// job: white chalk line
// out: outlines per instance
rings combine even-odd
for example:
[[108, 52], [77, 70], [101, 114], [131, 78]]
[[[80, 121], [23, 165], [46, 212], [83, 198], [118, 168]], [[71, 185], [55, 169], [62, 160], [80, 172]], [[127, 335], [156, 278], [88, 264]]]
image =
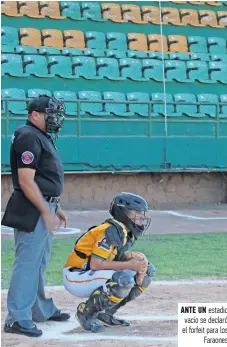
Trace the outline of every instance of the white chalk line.
[[182, 213], [174, 211], [154, 211], [156, 212], [164, 214], [167, 214], [188, 219], [197, 220], [204, 220], [202, 221], [209, 220], [227, 220], [227, 217], [200, 217], [192, 215]]

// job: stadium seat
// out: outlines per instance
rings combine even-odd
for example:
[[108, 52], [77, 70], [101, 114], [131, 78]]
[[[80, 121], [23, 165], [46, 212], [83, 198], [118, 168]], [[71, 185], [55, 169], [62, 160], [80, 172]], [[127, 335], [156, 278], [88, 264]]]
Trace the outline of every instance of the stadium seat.
[[220, 95], [220, 103], [222, 103], [225, 105], [220, 105], [220, 110], [219, 117], [222, 118], [227, 118], [227, 94], [223, 94], [225, 95]]
[[[205, 2], [203, 1], [188, 1], [190, 4], [195, 5], [205, 5]], [[181, 3], [181, 1], [178, 2]]]
[[165, 70], [164, 68], [165, 72], [166, 81], [168, 82], [172, 81], [185, 82], [189, 82], [187, 78], [186, 71], [186, 67], [185, 62], [181, 61], [173, 60], [167, 60], [164, 62]]
[[211, 1], [207, 1], [204, 3], [210, 6], [220, 6], [224, 5], [225, 2]]
[[215, 53], [221, 53], [226, 54], [227, 52], [226, 44], [226, 40], [224, 38], [214, 37], [208, 37], [207, 41], [208, 41], [207, 45], [209, 48], [209, 52], [214, 54]]
[[37, 49], [35, 47], [25, 46], [17, 46], [15, 49], [16, 53], [21, 54], [37, 54]]
[[55, 19], [65, 19], [66, 17], [61, 15], [60, 12], [59, 1], [39, 1], [40, 5], [41, 15], [43, 15], [50, 18]]
[[226, 62], [227, 64], [227, 54], [211, 54], [211, 60], [214, 61], [219, 61]]
[[78, 49], [74, 48], [63, 48], [62, 50], [62, 54], [66, 56], [83, 56], [83, 50]]
[[161, 23], [160, 18], [160, 9], [159, 7], [151, 6], [142, 6], [141, 10], [141, 14], [143, 22], [146, 23], [159, 24]]
[[187, 70], [186, 68], [188, 78], [191, 82], [194, 81], [198, 81], [202, 83], [213, 83], [213, 81], [209, 78], [208, 69], [207, 63], [203, 61], [189, 61], [185, 64], [187, 64]]
[[[95, 59], [91, 57], [73, 57], [72, 60], [73, 75], [76, 77], [82, 77], [86, 79], [102, 79], [98, 76], [97, 76]], [[97, 61], [99, 59], [98, 57]]]
[[212, 94], [198, 94], [197, 97], [198, 102], [202, 103], [205, 102], [212, 105], [206, 105], [200, 104], [199, 107], [199, 112], [205, 115], [210, 117], [215, 118], [217, 117], [218, 107], [216, 106], [214, 106], [218, 104], [218, 98], [216, 95]]
[[125, 80], [125, 77], [121, 77], [118, 63], [117, 59], [111, 58], [97, 58], [97, 63], [96, 67], [98, 74], [101, 78], [105, 77], [105, 78], [116, 81], [121, 80]]
[[[134, 113], [127, 111], [128, 108], [129, 110], [129, 105], [122, 103], [107, 103], [106, 101], [105, 106], [106, 111], [117, 116], [127, 117], [128, 116], [134, 116]], [[126, 101], [125, 96], [125, 94], [116, 92], [104, 92], [104, 100], [109, 100], [118, 102], [125, 101]]]
[[84, 20], [87, 18], [83, 18], [81, 13], [81, 9], [80, 6], [81, 2], [71, 1], [61, 1], [60, 3], [61, 15], [76, 21], [80, 20]]
[[[204, 117], [204, 115], [200, 113], [197, 112], [197, 104], [194, 105], [192, 104], [197, 102], [196, 98], [194, 94], [182, 93], [184, 94], [179, 93], [174, 95], [174, 101], [177, 102], [182, 102], [182, 105], [177, 104], [176, 107], [176, 112], [180, 114], [192, 117]], [[188, 103], [190, 104], [184, 104], [184, 102]]]
[[112, 3], [101, 3], [102, 10], [101, 11], [103, 15], [103, 18], [111, 21], [121, 23], [126, 22], [128, 21], [123, 20], [122, 17], [121, 8], [120, 4]]
[[219, 27], [227, 27], [227, 11], [219, 11], [215, 14], [217, 15], [217, 19]]
[[220, 27], [219, 26], [217, 21], [216, 12], [212, 11], [204, 10], [199, 10], [199, 18], [201, 25], [206, 26], [210, 26], [216, 28]]
[[2, 66], [1, 67], [1, 74], [4, 75], [6, 74], [15, 77], [24, 77], [29, 75], [23, 72], [22, 59], [20, 55], [12, 54], [2, 54], [1, 57]]
[[65, 30], [64, 32], [64, 36], [65, 46], [69, 48], [72, 48], [85, 49], [85, 43], [84, 34], [82, 31], [76, 30]]
[[170, 24], [178, 26], [182, 25], [178, 9], [169, 7], [163, 7], [162, 10], [162, 15], [161, 13], [162, 19], [162, 23], [165, 24]]
[[206, 62], [210, 61], [210, 55], [207, 53], [192, 53], [190, 57], [191, 57], [191, 60], [195, 60], [208, 61]]
[[28, 92], [28, 98], [32, 98], [37, 97], [40, 95], [45, 95], [52, 96], [50, 91], [45, 89], [29, 89]]
[[18, 13], [17, 1], [1, 1], [1, 14], [6, 15], [12, 17], [20, 17], [21, 15], [22, 14]]
[[87, 19], [91, 19], [91, 20], [100, 22], [105, 21], [106, 21], [106, 19], [102, 17], [100, 2], [93, 2], [87, 1], [89, 2], [81, 2], [81, 12], [83, 17]]
[[124, 33], [120, 33], [110, 32], [106, 34], [106, 38], [107, 48], [113, 50], [117, 50], [126, 51], [127, 49], [127, 41], [126, 37]]
[[[169, 59], [169, 55], [167, 53], [159, 52], [150, 52], [148, 53], [148, 57], [150, 57], [152, 59], [158, 59], [160, 60], [165, 59], [163, 60]], [[176, 54], [178, 53], [173, 53]]]
[[[169, 53], [169, 59], [172, 60], [178, 60], [185, 61], [190, 60], [190, 55], [185, 53], [171, 53], [170, 55]], [[168, 57], [166, 58], [167, 60], [168, 58]]]
[[227, 65], [224, 63], [226, 62], [209, 62], [209, 73], [210, 77], [213, 82], [217, 82], [217, 81], [222, 83], [227, 84]]
[[181, 21], [183, 25], [189, 25], [197, 27], [204, 26], [200, 24], [199, 20], [198, 11], [191, 9], [180, 9], [180, 15]]
[[127, 93], [127, 100], [130, 101], [138, 101], [138, 103], [129, 104], [129, 112], [139, 115], [139, 116], [148, 117], [149, 113], [149, 108], [148, 104], [141, 104], [141, 102], [149, 102], [149, 95], [146, 93], [136, 92], [134, 93]]
[[50, 74], [64, 78], [75, 78], [75, 77], [72, 73], [72, 62], [70, 57], [64, 56], [49, 56], [47, 66], [50, 73]]
[[168, 48], [166, 36], [157, 34], [148, 34], [148, 50], [151, 51], [161, 52], [163, 50], [164, 52], [168, 52]]
[[112, 58], [116, 58], [119, 59], [124, 58], [126, 57], [126, 53], [125, 51], [111, 50], [106, 50], [105, 53], [106, 53], [106, 57]]
[[71, 116], [75, 116], [78, 114], [77, 110], [77, 106], [78, 107], [76, 102], [71, 102], [77, 100], [77, 96], [75, 92], [69, 91], [54, 91], [54, 97], [65, 102], [66, 114], [66, 115]]
[[189, 36], [188, 39], [188, 48], [190, 52], [195, 53], [206, 53], [208, 52], [207, 47], [207, 42], [205, 37], [195, 36]]
[[32, 18], [43, 18], [46, 16], [39, 14], [39, 5], [38, 1], [25, 1], [27, 2], [22, 1], [18, 1], [18, 4], [19, 12], [21, 15], [25, 15]]
[[147, 51], [148, 48], [147, 43], [147, 38], [145, 34], [135, 33], [128, 33], [128, 49], [132, 50], [143, 51]]
[[78, 54], [76, 55], [81, 55], [93, 57], [104, 57], [105, 55], [105, 50], [91, 49], [86, 49], [88, 50], [84, 50], [83, 54]]
[[123, 20], [128, 21], [134, 23], [140, 24], [144, 24], [143, 20], [141, 18], [141, 14], [140, 7], [136, 5], [132, 4], [122, 4], [122, 12]]
[[134, 81], [143, 81], [147, 80], [143, 77], [142, 71], [142, 67], [141, 62], [139, 59], [128, 58], [124, 58], [119, 60], [119, 66], [121, 73], [121, 75], [125, 78], [130, 79]]
[[[127, 57], [130, 58], [140, 59], [144, 59], [148, 58], [148, 54], [147, 52], [139, 51], [128, 50], [127, 52]], [[125, 58], [126, 56], [122, 57]]]
[[62, 33], [60, 30], [50, 29], [46, 29], [42, 30], [42, 36], [43, 44], [44, 46], [55, 47], [59, 49], [62, 49], [64, 45], [63, 44], [63, 40]]
[[48, 72], [47, 66], [47, 62], [45, 57], [40, 55], [25, 55], [24, 58], [23, 66], [27, 74], [36, 76], [37, 77], [52, 77]]
[[101, 32], [90, 31], [85, 33], [85, 40], [87, 48], [98, 49], [106, 49], [106, 41], [105, 34]]
[[142, 73], [145, 79], [150, 79], [161, 82], [163, 81], [163, 64], [161, 60], [153, 59], [146, 59], [142, 60]]
[[169, 35], [168, 37], [168, 41], [169, 51], [172, 52], [177, 52], [184, 53], [188, 52], [188, 48], [187, 39], [185, 36], [177, 35]]
[[36, 48], [40, 48], [42, 46], [41, 39], [40, 29], [28, 28], [21, 28], [20, 31], [20, 41], [21, 45], [27, 46], [31, 46]]
[[15, 53], [14, 46], [6, 45], [1, 45], [1, 53]]
[[[104, 103], [85, 103], [81, 102], [80, 105], [81, 109], [83, 113], [87, 113], [94, 116], [110, 116], [110, 113], [104, 110]], [[80, 91], [79, 94], [79, 99], [82, 100], [98, 101], [102, 101], [102, 97], [100, 93], [96, 91]]]
[[17, 46], [19, 44], [18, 33], [17, 29], [12, 27], [2, 27], [1, 30], [1, 44], [4, 45], [8, 45]]
[[[160, 116], [165, 116], [165, 112], [166, 112], [166, 116], [179, 116], [182, 114], [177, 114], [174, 110], [174, 105], [170, 103], [173, 102], [173, 99], [171, 94], [157, 93], [152, 93], [151, 96], [152, 102], [162, 102], [160, 103], [154, 103], [152, 109], [152, 115], [153, 117]], [[166, 101], [166, 106], [165, 104]]]
[[58, 49], [54, 47], [49, 47], [43, 46], [39, 48], [39, 53], [42, 55], [48, 56], [49, 55], [61, 55], [61, 51]]
[[[10, 113], [17, 115], [27, 115], [28, 113], [26, 103], [25, 101], [20, 101], [14, 100], [16, 101], [9, 101], [8, 105]], [[25, 93], [23, 89], [11, 88], [9, 89], [2, 89], [1, 94], [2, 94], [2, 98], [13, 99], [11, 98], [25, 99], [26, 97]]]

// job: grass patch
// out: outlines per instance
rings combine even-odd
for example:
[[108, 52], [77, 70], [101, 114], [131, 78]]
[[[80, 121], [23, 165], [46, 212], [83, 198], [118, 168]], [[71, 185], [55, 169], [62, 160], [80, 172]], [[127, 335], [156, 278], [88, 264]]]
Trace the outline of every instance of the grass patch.
[[[172, 279], [213, 276], [218, 277], [227, 276], [227, 233], [204, 233], [202, 234], [166, 235], [157, 235], [145, 236], [139, 239], [133, 249], [145, 253], [150, 261], [156, 266], [157, 271], [156, 280], [167, 279]], [[51, 260], [47, 270], [47, 285], [62, 285], [62, 269], [67, 258], [74, 246], [74, 239], [70, 238], [64, 239], [54, 239]], [[8, 288], [14, 259], [14, 240], [2, 240], [2, 288]]]

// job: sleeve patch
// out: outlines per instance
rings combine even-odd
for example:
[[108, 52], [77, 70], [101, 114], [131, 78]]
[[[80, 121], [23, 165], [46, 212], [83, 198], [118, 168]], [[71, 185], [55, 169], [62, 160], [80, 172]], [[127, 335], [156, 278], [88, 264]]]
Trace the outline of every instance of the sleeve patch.
[[34, 159], [34, 155], [33, 153], [29, 151], [26, 151], [22, 153], [21, 159], [24, 164], [28, 165], [32, 163]]
[[111, 245], [109, 245], [108, 241], [107, 243], [107, 239], [108, 238], [104, 237], [102, 239], [97, 242], [97, 247], [100, 248], [104, 249], [105, 250], [109, 250], [107, 251], [111, 250]]

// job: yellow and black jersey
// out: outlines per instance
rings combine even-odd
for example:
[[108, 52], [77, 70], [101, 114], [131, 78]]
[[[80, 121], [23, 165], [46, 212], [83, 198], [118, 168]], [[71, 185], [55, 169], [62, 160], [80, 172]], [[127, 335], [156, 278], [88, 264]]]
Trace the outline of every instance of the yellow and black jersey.
[[109, 238], [107, 238], [107, 231], [113, 233], [117, 233], [117, 229], [113, 225], [111, 219], [104, 223], [89, 230], [78, 239], [73, 250], [67, 260], [65, 267], [73, 267], [82, 269], [87, 270], [89, 269], [89, 264], [91, 256], [95, 256], [103, 259], [114, 260], [118, 252], [118, 248], [122, 247], [126, 244], [127, 240], [127, 231], [124, 225], [114, 220], [114, 224], [118, 226], [121, 234], [121, 246], [119, 243], [119, 247], [115, 245], [110, 243]]

